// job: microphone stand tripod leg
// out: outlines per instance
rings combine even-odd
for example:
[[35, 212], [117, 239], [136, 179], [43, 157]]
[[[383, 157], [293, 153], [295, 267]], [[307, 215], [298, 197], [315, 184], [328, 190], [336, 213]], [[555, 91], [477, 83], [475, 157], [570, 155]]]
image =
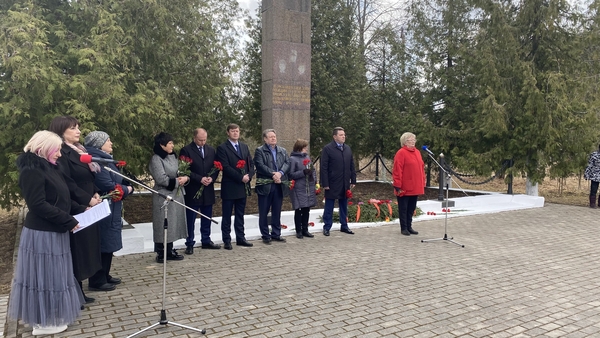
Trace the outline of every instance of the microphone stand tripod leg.
[[205, 335], [206, 330], [194, 328], [190, 326], [185, 325], [174, 322], [169, 322], [167, 318], [165, 307], [166, 301], [166, 287], [167, 265], [167, 254], [168, 226], [168, 205], [171, 199], [166, 199], [162, 206], [164, 209], [164, 222], [163, 245], [163, 273], [162, 296], [162, 307], [160, 313], [160, 321], [127, 337], [128, 338], [134, 337], [159, 325], [165, 326], [169, 324], [194, 331]]
[[[464, 245], [461, 244], [454, 241], [453, 242], [453, 237], [448, 238], [447, 232], [447, 228], [448, 212], [445, 212], [444, 231], [444, 236], [441, 238], [422, 240], [420, 241], [423, 243], [444, 240], [442, 241], [447, 241], [457, 245], [464, 248]], [[449, 191], [449, 187], [450, 175], [446, 170], [442, 168], [440, 164], [429, 154], [429, 155], [440, 168], [445, 171], [446, 186], [445, 184], [446, 193], [445, 200], [445, 204], [446, 208], [448, 207]]]

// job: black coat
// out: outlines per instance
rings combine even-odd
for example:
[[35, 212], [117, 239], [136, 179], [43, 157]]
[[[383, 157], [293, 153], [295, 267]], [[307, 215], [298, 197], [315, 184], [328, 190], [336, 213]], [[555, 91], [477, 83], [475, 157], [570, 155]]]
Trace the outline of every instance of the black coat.
[[189, 206], [210, 205], [215, 204], [215, 198], [214, 183], [218, 177], [219, 173], [218, 170], [210, 176], [213, 182], [209, 185], [204, 187], [201, 197], [197, 199], [193, 198], [203, 184], [201, 182], [202, 178], [207, 177], [209, 172], [213, 169], [216, 158], [216, 150], [212, 147], [206, 144], [203, 146], [204, 150], [204, 158], [202, 157], [197, 145], [193, 141], [191, 143], [182, 148], [180, 152], [180, 156], [185, 156], [191, 158], [193, 162], [190, 167], [190, 182], [185, 187], [185, 204]]
[[[115, 202], [109, 199], [111, 215], [97, 222], [97, 226], [100, 226], [101, 240], [101, 252], [106, 253], [112, 253], [122, 249], [122, 229], [123, 225], [122, 218], [123, 201], [122, 200]], [[111, 169], [118, 172], [119, 170], [114, 163], [108, 163], [106, 164], [101, 164], [102, 170], [95, 174], [95, 186], [100, 190], [100, 195], [105, 195], [114, 190], [117, 184], [122, 185], [123, 191], [123, 199], [129, 195], [127, 186], [131, 184], [122, 177], [103, 168], [105, 165]], [[96, 148], [86, 147], [88, 153], [94, 157], [109, 159], [114, 159], [110, 155]]]
[[17, 166], [19, 170], [19, 185], [21, 189], [21, 193], [26, 203], [29, 210], [26, 216], [23, 226], [34, 230], [47, 231], [62, 233], [69, 231], [77, 225], [78, 221], [71, 216], [72, 208], [76, 206], [71, 200], [69, 190], [62, 174], [56, 166], [51, 164], [46, 160], [30, 152], [26, 152], [18, 157], [17, 162]]
[[61, 148], [61, 157], [57, 160], [58, 166], [65, 176], [65, 180], [71, 192], [71, 198], [83, 206], [87, 207], [94, 194], [99, 191], [94, 184], [96, 178], [89, 168], [88, 164], [82, 163], [80, 160], [80, 154], [67, 145], [63, 144]]
[[[255, 152], [254, 160], [256, 168], [256, 178], [272, 179], [272, 172], [274, 172], [273, 165], [273, 158], [269, 145], [265, 144], [262, 146], [257, 148]], [[290, 168], [290, 160], [285, 149], [277, 145], [276, 149], [277, 165], [278, 170], [284, 173], [280, 180], [288, 180], [287, 175]], [[255, 190], [258, 195], [268, 195], [271, 190], [271, 184], [263, 184], [255, 186]], [[290, 189], [282, 184], [277, 184], [285, 196]]]
[[254, 172], [254, 164], [248, 146], [242, 142], [238, 142], [240, 148], [241, 158], [229, 140], [227, 140], [217, 147], [217, 158], [223, 166], [223, 175], [221, 181], [221, 199], [240, 199], [246, 197], [246, 185], [250, 186], [250, 181], [245, 184], [242, 181], [243, 175], [241, 170], [235, 167], [239, 160], [245, 160], [246, 162], [244, 170], [245, 174], [249, 174], [250, 179], [252, 179]]
[[[59, 167], [62, 172], [71, 192], [71, 198], [83, 206], [88, 206], [91, 199], [94, 194], [99, 191], [95, 185], [95, 176], [87, 164], [80, 162], [80, 154], [64, 143], [61, 149], [61, 156], [57, 162]], [[97, 271], [101, 269], [100, 246], [100, 227], [96, 223], [76, 233], [70, 233], [70, 240], [74, 273], [77, 280], [82, 281], [94, 275]]]
[[337, 148], [336, 142], [332, 141], [322, 149], [320, 160], [320, 179], [322, 188], [329, 187], [325, 192], [325, 198], [330, 199], [342, 199], [346, 198], [346, 191], [350, 189], [350, 184], [356, 184], [356, 174], [351, 149], [348, 145], [344, 144], [343, 151]]

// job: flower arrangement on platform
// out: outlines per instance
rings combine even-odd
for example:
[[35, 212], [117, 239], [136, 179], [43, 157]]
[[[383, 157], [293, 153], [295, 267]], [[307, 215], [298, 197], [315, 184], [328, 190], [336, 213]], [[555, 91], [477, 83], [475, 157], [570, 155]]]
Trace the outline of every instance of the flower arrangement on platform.
[[[244, 160], [239, 160], [236, 165], [236, 168], [240, 170], [242, 174], [242, 176], [246, 174], [245, 165], [246, 167], [246, 161]], [[246, 195], [249, 196], [251, 195], [250, 190], [250, 184], [249, 182], [245, 184]]]
[[106, 194], [102, 196], [100, 196], [101, 199], [105, 199], [110, 198], [113, 202], [117, 202], [121, 200], [122, 200], [124, 193], [122, 186], [120, 184], [116, 184], [114, 190], [113, 190]]
[[322, 190], [321, 189], [320, 183], [319, 185], [318, 182], [315, 186], [315, 194], [318, 195], [320, 194]]
[[[397, 202], [390, 200], [383, 200], [371, 199], [367, 202], [356, 202], [348, 201], [348, 208], [347, 221], [351, 223], [357, 223], [388, 222], [398, 218], [398, 209]], [[333, 212], [333, 222], [339, 222], [339, 212]], [[415, 209], [415, 216], [423, 214], [420, 208]]]
[[[207, 175], [208, 178], [218, 171], [222, 171], [223, 169], [223, 167], [220, 161], [214, 161], [213, 163], [213, 167], [209, 172]], [[199, 199], [201, 196], [205, 187], [203, 184], [194, 196], [194, 199]]]

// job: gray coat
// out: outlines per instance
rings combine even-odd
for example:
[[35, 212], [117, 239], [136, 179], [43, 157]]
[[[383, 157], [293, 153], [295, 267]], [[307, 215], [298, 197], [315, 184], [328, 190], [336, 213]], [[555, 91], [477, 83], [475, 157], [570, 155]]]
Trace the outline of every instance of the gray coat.
[[[149, 165], [149, 170], [155, 182], [154, 189], [163, 194], [173, 197], [173, 200], [184, 204], [184, 196], [185, 190], [182, 186], [178, 191], [177, 173], [178, 167], [178, 159], [174, 153], [168, 155], [164, 154], [154, 154]], [[187, 237], [187, 229], [185, 211], [184, 207], [171, 201], [168, 206], [168, 212], [167, 219], [168, 223], [167, 244]], [[164, 209], [161, 208], [165, 199], [155, 194], [153, 196], [153, 237], [155, 243], [164, 243]], [[166, 155], [163, 157], [159, 155]]]
[[[272, 179], [272, 172], [274, 172], [273, 165], [273, 157], [270, 149], [267, 144], [263, 144], [263, 146], [257, 148], [255, 152], [254, 161], [256, 168], [256, 179]], [[280, 180], [284, 181], [287, 180], [287, 174], [289, 170], [289, 158], [286, 151], [283, 147], [277, 146], [276, 149], [277, 166], [278, 170], [284, 173]], [[263, 184], [255, 186], [255, 190], [258, 195], [268, 195], [271, 190], [271, 184]], [[279, 184], [279, 187], [282, 191], [284, 197], [287, 193], [288, 188], [282, 184]]]
[[290, 168], [288, 176], [291, 179], [295, 180], [295, 186], [290, 192], [290, 197], [293, 208], [296, 209], [315, 206], [316, 204], [315, 186], [316, 182], [316, 175], [314, 169], [309, 176], [308, 187], [308, 193], [307, 190], [307, 177], [303, 171], [306, 167], [302, 162], [306, 159], [310, 160], [308, 154], [300, 152], [292, 152], [290, 156]]

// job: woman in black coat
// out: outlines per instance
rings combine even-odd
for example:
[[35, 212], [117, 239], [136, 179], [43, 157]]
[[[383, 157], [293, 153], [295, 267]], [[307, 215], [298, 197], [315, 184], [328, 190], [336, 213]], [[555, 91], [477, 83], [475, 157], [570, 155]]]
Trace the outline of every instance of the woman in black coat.
[[[79, 141], [80, 136], [79, 123], [73, 116], [58, 116], [53, 119], [49, 129], [63, 138], [61, 150], [61, 156], [58, 161], [58, 166], [63, 173], [71, 194], [71, 198], [80, 205], [90, 207], [101, 202], [95, 186], [95, 173], [100, 171], [100, 166], [96, 163], [85, 164], [80, 161], [80, 156], [87, 153]], [[71, 248], [73, 260], [73, 268], [75, 276], [82, 287], [82, 281], [92, 276], [101, 269], [100, 240], [100, 227], [96, 223], [83, 230], [71, 235]], [[102, 288], [107, 291], [115, 289], [115, 285], [107, 284]], [[87, 304], [93, 302], [94, 298], [85, 296]]]
[[[128, 181], [125, 180], [120, 176], [102, 168], [95, 176], [95, 184], [101, 192], [102, 195], [106, 195], [114, 191], [118, 187], [123, 191], [113, 198], [109, 198], [111, 214], [97, 223], [100, 229], [101, 237], [100, 244], [102, 269], [89, 278], [89, 286], [96, 289], [107, 283], [116, 285], [121, 283], [121, 279], [110, 276], [113, 254], [122, 248], [122, 229], [123, 225], [122, 218], [123, 199], [133, 192], [133, 188]], [[93, 131], [85, 137], [85, 144], [87, 152], [94, 157], [112, 160], [112, 143], [108, 134], [102, 131]], [[106, 166], [115, 171], [119, 171], [114, 163], [107, 163]]]
[[32, 335], [49, 335], [65, 331], [68, 325], [76, 319], [80, 312], [84, 299], [73, 273], [71, 253], [68, 233], [79, 228], [79, 222], [70, 214], [83, 212], [85, 208], [71, 202], [69, 189], [55, 161], [61, 156], [60, 149], [62, 141], [58, 135], [48, 131], [40, 131], [35, 134], [24, 148], [25, 153], [20, 155], [17, 160], [17, 166], [19, 170], [19, 186], [28, 208], [20, 238], [17, 261], [8, 310], [9, 317], [26, 323], [33, 327]]

